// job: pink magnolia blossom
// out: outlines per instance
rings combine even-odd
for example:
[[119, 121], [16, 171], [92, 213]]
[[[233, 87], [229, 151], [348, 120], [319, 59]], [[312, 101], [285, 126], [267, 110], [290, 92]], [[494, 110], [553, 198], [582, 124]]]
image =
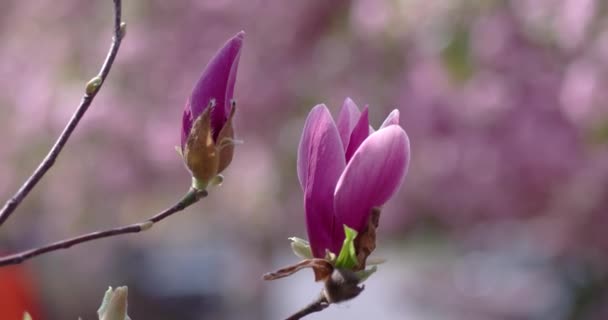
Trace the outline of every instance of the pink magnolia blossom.
[[231, 163], [233, 152], [233, 143], [234, 133], [232, 127], [232, 116], [234, 112], [233, 96], [239, 59], [245, 32], [241, 31], [227, 41], [209, 62], [195, 86], [191, 95], [187, 100], [183, 115], [181, 137], [181, 149], [186, 165], [194, 177], [204, 187], [209, 180], [224, 170]]
[[304, 198], [308, 236], [313, 255], [317, 257], [324, 257], [327, 250], [338, 254], [345, 236], [343, 224], [359, 232], [366, 227], [372, 208], [383, 206], [400, 187], [407, 170], [410, 154], [409, 140], [407, 134], [399, 125], [399, 111], [395, 110], [390, 113], [378, 131], [373, 131], [369, 126], [367, 106], [361, 112], [351, 99], [347, 98], [342, 107], [336, 124], [326, 106], [322, 104], [315, 106], [309, 114], [304, 127], [298, 150], [297, 171], [299, 180], [304, 193]]

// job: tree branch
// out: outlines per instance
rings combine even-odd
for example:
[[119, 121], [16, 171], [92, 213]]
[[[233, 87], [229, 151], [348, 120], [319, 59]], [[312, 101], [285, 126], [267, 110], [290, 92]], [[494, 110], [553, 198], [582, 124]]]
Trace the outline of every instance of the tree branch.
[[5, 222], [19, 205], [53, 165], [69, 138], [95, 97], [109, 73], [112, 66], [125, 33], [125, 25], [121, 23], [121, 0], [113, 0], [114, 4], [114, 34], [109, 51], [98, 75], [88, 84], [84, 95], [81, 100], [80, 104], [66, 126], [49, 152], [29, 178], [24, 183], [19, 189], [4, 205], [0, 211], [0, 226]]
[[305, 307], [289, 317], [285, 320], [297, 320], [302, 318], [310, 314], [321, 311], [327, 308], [330, 304], [322, 292], [317, 299]]
[[181, 200], [172, 206], [142, 222], [106, 230], [93, 232], [72, 238], [63, 240], [37, 248], [6, 256], [0, 258], [0, 267], [10, 265], [19, 264], [34, 257], [47, 253], [63, 249], [67, 249], [73, 246], [98, 239], [105, 238], [130, 233], [136, 233], [150, 229], [156, 223], [168, 217], [177, 212], [181, 211], [201, 199], [207, 196], [207, 191], [191, 188]]

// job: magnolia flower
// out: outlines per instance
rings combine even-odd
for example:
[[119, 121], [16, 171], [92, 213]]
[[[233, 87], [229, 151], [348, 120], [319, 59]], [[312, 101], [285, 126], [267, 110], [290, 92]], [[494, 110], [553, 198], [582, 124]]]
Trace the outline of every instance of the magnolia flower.
[[103, 298], [102, 303], [97, 312], [100, 320], [131, 320], [127, 314], [127, 304], [128, 288], [124, 286], [114, 289], [110, 286], [107, 291], [106, 291]]
[[234, 135], [232, 121], [235, 111], [235, 105], [233, 97], [238, 65], [244, 34], [242, 30], [224, 44], [207, 65], [187, 101], [183, 114], [181, 137], [181, 151], [186, 165], [193, 177], [197, 188], [204, 189], [209, 182], [229, 165], [233, 157], [234, 147], [233, 143]]
[[311, 304], [317, 312], [332, 304], [349, 300], [359, 295], [364, 289], [363, 282], [377, 270], [378, 261], [366, 261], [376, 247], [376, 229], [379, 223], [380, 207], [386, 203], [399, 188], [407, 171], [410, 155], [409, 140], [405, 132], [399, 125], [399, 113], [397, 109], [390, 113], [378, 131], [374, 131], [369, 125], [367, 106], [361, 113], [351, 98], [346, 98], [336, 124], [326, 106], [322, 104], [315, 106], [308, 115], [299, 145], [297, 161], [297, 173], [304, 195], [308, 241], [294, 237], [290, 238], [293, 252], [304, 260], [297, 263], [263, 275], [265, 280], [273, 280], [287, 277], [304, 268], [310, 268], [314, 271], [315, 281], [324, 281], [324, 288], [319, 298]]
[[373, 209], [384, 205], [399, 188], [407, 171], [410, 153], [409, 140], [405, 132], [399, 125], [399, 111], [395, 110], [390, 113], [377, 132], [369, 127], [367, 106], [361, 113], [351, 98], [346, 98], [336, 124], [324, 104], [315, 106], [309, 114], [305, 124], [298, 150], [297, 171], [300, 184], [304, 192], [304, 200], [308, 237], [313, 256], [317, 258], [326, 257], [326, 252], [339, 253], [345, 238], [344, 225], [360, 233], [366, 230]]

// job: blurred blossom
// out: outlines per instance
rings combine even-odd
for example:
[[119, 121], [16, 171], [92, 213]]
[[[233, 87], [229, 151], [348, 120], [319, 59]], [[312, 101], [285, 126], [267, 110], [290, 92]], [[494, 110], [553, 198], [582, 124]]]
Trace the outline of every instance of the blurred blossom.
[[571, 50], [576, 48], [584, 41], [590, 26], [593, 21], [592, 19], [596, 11], [597, 4], [597, 0], [562, 0], [562, 5], [558, 6], [561, 10], [554, 19], [555, 31], [559, 44], [565, 49]]
[[581, 59], [572, 63], [565, 71], [560, 98], [561, 105], [565, 113], [571, 121], [578, 123], [588, 119], [591, 110], [596, 102], [594, 97], [598, 82], [599, 73], [591, 62]]
[[383, 2], [379, 2], [371, 0], [359, 0], [357, 1], [353, 1], [352, 17], [351, 21], [353, 29], [370, 38], [379, 36], [383, 33], [387, 31], [392, 11], [393, 4], [389, 1]]
[[346, 98], [336, 124], [325, 105], [318, 105], [311, 110], [304, 127], [298, 150], [297, 173], [304, 195], [307, 229], [313, 256], [323, 258], [326, 254], [326, 250], [338, 255], [345, 237], [343, 227], [347, 226], [361, 233], [366, 227], [373, 208], [383, 206], [399, 188], [406, 173], [410, 154], [408, 137], [405, 132], [399, 125], [399, 113], [396, 109], [388, 116], [378, 131], [370, 133], [367, 106], [361, 112], [351, 99]]

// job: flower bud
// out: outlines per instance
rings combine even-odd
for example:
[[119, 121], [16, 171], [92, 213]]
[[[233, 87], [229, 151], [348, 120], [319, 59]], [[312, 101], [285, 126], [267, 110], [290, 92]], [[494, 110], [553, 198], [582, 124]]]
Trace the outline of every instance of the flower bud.
[[127, 314], [127, 302], [128, 288], [124, 286], [116, 288], [114, 291], [110, 286], [107, 291], [106, 291], [101, 305], [97, 312], [98, 314], [99, 320], [130, 320]]
[[194, 179], [193, 186], [198, 189], [205, 189], [215, 177], [229, 166], [232, 160], [234, 152], [234, 138], [233, 119], [236, 108], [233, 98], [236, 76], [244, 32], [239, 32], [224, 45], [211, 60], [196, 84], [183, 112], [181, 139], [181, 149], [184, 160]]

